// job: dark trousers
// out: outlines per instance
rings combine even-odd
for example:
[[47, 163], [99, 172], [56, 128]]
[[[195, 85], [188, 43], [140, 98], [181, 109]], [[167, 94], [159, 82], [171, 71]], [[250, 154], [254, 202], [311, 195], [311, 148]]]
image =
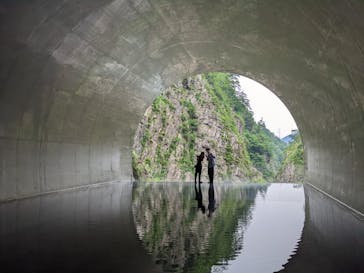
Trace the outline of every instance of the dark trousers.
[[197, 174], [198, 176], [198, 180], [200, 184], [201, 180], [201, 176], [202, 166], [200, 167], [201, 166], [196, 166], [195, 169], [195, 184], [197, 181], [196, 182], [197, 178]]
[[208, 168], [209, 183], [213, 183], [214, 175], [214, 168]]

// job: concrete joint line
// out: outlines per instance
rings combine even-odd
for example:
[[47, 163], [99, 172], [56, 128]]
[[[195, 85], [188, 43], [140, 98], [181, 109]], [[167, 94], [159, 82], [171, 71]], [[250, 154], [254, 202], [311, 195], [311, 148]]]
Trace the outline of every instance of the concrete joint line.
[[347, 204], [343, 202], [331, 195], [327, 193], [319, 188], [308, 182], [306, 182], [304, 183], [309, 185], [316, 190], [329, 197], [340, 204], [341, 205], [350, 210], [354, 213], [358, 215], [361, 220], [364, 220], [364, 213], [361, 212], [353, 208]]
[[82, 189], [89, 188], [94, 188], [108, 184], [115, 183], [119, 183], [122, 181], [118, 180], [113, 180], [115, 181], [111, 181], [96, 183], [85, 185], [77, 186], [64, 189], [50, 191], [34, 194], [29, 195], [25, 195], [15, 198], [11, 198], [0, 201], [0, 205], [4, 203], [16, 201], [25, 199], [37, 197], [45, 195], [55, 194], [65, 192]]

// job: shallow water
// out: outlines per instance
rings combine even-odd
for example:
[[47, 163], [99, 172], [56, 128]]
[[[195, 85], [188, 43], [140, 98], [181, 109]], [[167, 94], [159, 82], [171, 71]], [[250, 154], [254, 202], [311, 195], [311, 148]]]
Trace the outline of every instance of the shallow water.
[[278, 272], [364, 272], [364, 228], [363, 219], [310, 187], [296, 184], [241, 185], [233, 184], [217, 184], [211, 187], [206, 183], [196, 187], [193, 183], [167, 183], [149, 184], [111, 183], [100, 186], [81, 189], [0, 204], [0, 272]]

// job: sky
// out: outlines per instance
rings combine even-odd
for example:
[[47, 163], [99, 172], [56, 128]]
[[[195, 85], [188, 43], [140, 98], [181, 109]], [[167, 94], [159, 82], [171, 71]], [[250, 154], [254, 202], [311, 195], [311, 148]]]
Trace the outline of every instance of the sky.
[[268, 89], [259, 83], [251, 79], [241, 76], [239, 78], [240, 85], [242, 89], [246, 94], [250, 102], [251, 109], [254, 113], [254, 118], [257, 122], [258, 120], [263, 119], [267, 128], [277, 136], [282, 138], [290, 134], [292, 129], [297, 129], [297, 126], [292, 116], [289, 111], [279, 98], [275, 95]]

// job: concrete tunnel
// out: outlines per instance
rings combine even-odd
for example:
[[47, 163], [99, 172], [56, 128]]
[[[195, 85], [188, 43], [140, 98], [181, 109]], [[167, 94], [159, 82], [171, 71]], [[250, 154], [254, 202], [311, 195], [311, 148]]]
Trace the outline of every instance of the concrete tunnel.
[[306, 181], [340, 201], [362, 213], [364, 208], [364, 4], [361, 0], [306, 1], [234, 0], [228, 1], [186, 0], [182, 1], [146, 0], [81, 0], [75, 1], [8, 0], [0, 2], [0, 175], [0, 202], [109, 181], [128, 181], [132, 180], [131, 161], [131, 147], [136, 128], [145, 110], [162, 89], [188, 76], [211, 71], [227, 71], [247, 76], [267, 86], [286, 104], [298, 124], [305, 146], [306, 168]]

